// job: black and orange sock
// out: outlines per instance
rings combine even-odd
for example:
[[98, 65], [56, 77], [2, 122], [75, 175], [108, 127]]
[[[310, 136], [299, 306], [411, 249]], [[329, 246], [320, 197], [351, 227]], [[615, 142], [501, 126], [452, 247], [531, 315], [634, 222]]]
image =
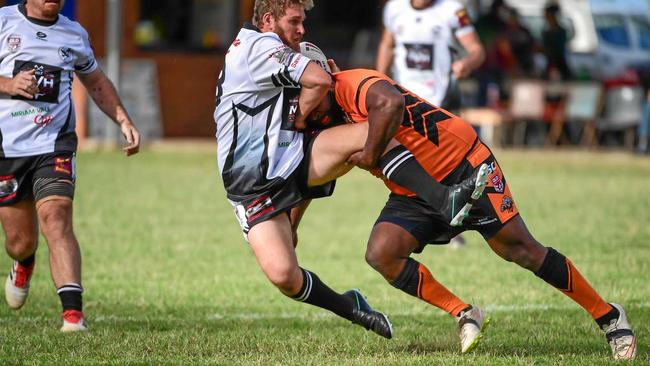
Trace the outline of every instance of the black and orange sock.
[[539, 277], [559, 290], [572, 299], [581, 306], [591, 315], [593, 319], [598, 319], [609, 313], [614, 308], [603, 300], [600, 296], [574, 266], [570, 260], [563, 255], [552, 248], [548, 246], [548, 252], [541, 267], [535, 274]]
[[448, 187], [438, 182], [422, 167], [409, 150], [402, 146], [397, 146], [384, 154], [379, 160], [378, 165], [386, 178], [409, 190], [427, 202], [431, 207], [438, 208], [443, 206], [447, 200], [448, 192]]
[[397, 278], [390, 284], [403, 291], [443, 310], [455, 317], [463, 310], [470, 307], [440, 283], [434, 279], [428, 268], [412, 258], [407, 258], [404, 268]]
[[343, 295], [337, 293], [331, 289], [321, 281], [317, 275], [307, 270], [301, 268], [303, 275], [303, 284], [299, 293], [290, 297], [297, 301], [303, 302], [329, 310], [346, 319], [352, 320], [353, 306], [351, 299]]

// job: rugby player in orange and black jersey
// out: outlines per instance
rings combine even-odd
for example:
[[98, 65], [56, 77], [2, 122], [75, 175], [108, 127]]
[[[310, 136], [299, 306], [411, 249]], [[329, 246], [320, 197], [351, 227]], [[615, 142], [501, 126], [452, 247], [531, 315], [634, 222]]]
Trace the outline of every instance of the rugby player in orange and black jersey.
[[[480, 140], [469, 124], [451, 113], [428, 103], [382, 74], [373, 70], [358, 69], [333, 73], [333, 91], [315, 111], [311, 119], [315, 125], [338, 114], [348, 123], [372, 122], [374, 112], [368, 107], [373, 99], [381, 98], [382, 94], [398, 92], [404, 97], [405, 107], [395, 139], [401, 144], [385, 154], [379, 162], [381, 172], [375, 171], [375, 175], [381, 176], [392, 193], [374, 226], [367, 246], [366, 261], [396, 288], [444, 310], [457, 319], [461, 330], [461, 342], [463, 354], [474, 347], [484, 326], [489, 319], [481, 310], [466, 303], [434, 279], [427, 267], [410, 257], [411, 253], [422, 251], [426, 244], [446, 243], [454, 236], [465, 230], [472, 229], [481, 233], [493, 251], [506, 260], [512, 261], [529, 270], [583, 307], [592, 317], [603, 331], [616, 359], [632, 359], [636, 353], [636, 339], [621, 305], [607, 303], [591, 286], [569, 259], [551, 247], [545, 247], [530, 234], [519, 213], [505, 178], [493, 154]], [[437, 182], [452, 185], [470, 177], [487, 164], [488, 177], [485, 194], [476, 200], [464, 224], [458, 228], [450, 226], [440, 211]], [[410, 191], [394, 182], [407, 182], [416, 191]]]

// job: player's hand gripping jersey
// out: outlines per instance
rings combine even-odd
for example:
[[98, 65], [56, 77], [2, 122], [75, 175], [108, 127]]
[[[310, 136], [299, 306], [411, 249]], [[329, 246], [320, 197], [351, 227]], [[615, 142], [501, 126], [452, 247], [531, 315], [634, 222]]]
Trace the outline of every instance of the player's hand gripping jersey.
[[7, 78], [12, 78], [21, 71], [34, 70], [39, 90], [33, 99], [5, 94], [0, 94], [0, 157], [16, 157], [33, 156], [47, 153], [76, 150], [75, 118], [71, 98], [71, 89], [74, 72], [87, 73], [93, 72], [97, 66], [87, 33], [79, 24], [61, 15], [52, 23], [31, 19], [25, 20], [26, 16], [17, 5], [0, 8], [0, 75]]
[[[408, 149], [427, 172], [438, 181], [441, 181], [463, 161], [478, 142], [478, 136], [472, 127], [465, 121], [445, 110], [430, 104], [416, 95], [398, 85], [392, 80], [383, 74], [373, 70], [361, 69], [354, 69], [333, 74], [335, 81], [335, 95], [337, 103], [341, 106], [347, 118], [352, 122], [368, 122], [368, 112], [366, 106], [366, 95], [370, 87], [379, 80], [386, 80], [392, 84], [401, 91], [405, 99], [405, 111], [401, 125], [397, 132], [395, 139]], [[398, 194], [411, 194], [407, 190], [385, 179], [386, 184], [391, 191]]]

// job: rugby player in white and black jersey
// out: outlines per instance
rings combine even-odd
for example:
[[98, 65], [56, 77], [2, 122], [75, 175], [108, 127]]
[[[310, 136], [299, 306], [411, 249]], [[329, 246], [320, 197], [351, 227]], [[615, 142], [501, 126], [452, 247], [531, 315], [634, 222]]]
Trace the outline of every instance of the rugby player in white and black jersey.
[[[214, 116], [217, 126], [218, 158], [219, 168], [228, 197], [261, 268], [267, 277], [283, 294], [297, 300], [329, 310], [386, 338], [392, 338], [392, 327], [386, 315], [371, 309], [357, 289], [340, 294], [327, 287], [314, 273], [299, 267], [294, 247], [297, 240], [295, 233], [301, 214], [311, 198], [330, 196], [334, 188], [333, 180], [347, 172], [356, 164], [373, 166], [397, 128], [378, 124], [377, 134], [363, 124], [338, 126], [313, 135], [298, 131], [304, 124], [305, 117], [327, 93], [331, 83], [330, 75], [297, 51], [304, 34], [305, 11], [313, 6], [313, 0], [256, 0], [252, 24], [245, 24], [227, 52], [224, 67], [220, 74], [217, 90], [217, 105]], [[403, 103], [395, 105], [395, 100], [385, 100], [384, 111], [402, 111]], [[291, 209], [298, 213], [290, 219]]]
[[6, 250], [15, 261], [5, 284], [5, 296], [10, 308], [19, 309], [25, 303], [35, 262], [39, 224], [49, 247], [51, 274], [63, 307], [63, 331], [78, 331], [87, 329], [82, 309], [81, 254], [72, 226], [72, 203], [75, 186], [75, 156], [77, 141], [71, 91], [74, 75], [78, 76], [99, 108], [119, 125], [127, 143], [124, 149], [127, 156], [138, 152], [140, 140], [139, 134], [124, 108], [112, 83], [98, 67], [86, 32], [81, 25], [59, 14], [65, 0], [27, 0], [19, 5], [0, 8], [0, 218], [6, 237]]
[[[484, 61], [485, 53], [464, 6], [457, 0], [391, 0], [386, 3], [383, 13], [384, 32], [378, 48], [376, 65], [378, 71], [387, 74], [392, 70], [393, 79], [433, 105], [439, 106], [455, 113], [460, 106], [455, 80], [466, 77]], [[458, 58], [455, 43], [460, 43], [467, 54]]]

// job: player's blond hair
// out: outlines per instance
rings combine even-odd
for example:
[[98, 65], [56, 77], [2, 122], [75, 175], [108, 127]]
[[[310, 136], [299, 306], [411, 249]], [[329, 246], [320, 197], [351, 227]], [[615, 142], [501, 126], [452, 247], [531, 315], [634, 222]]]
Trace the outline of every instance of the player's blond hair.
[[254, 6], [254, 12], [252, 20], [253, 24], [257, 26], [261, 26], [262, 17], [265, 13], [270, 12], [276, 20], [280, 19], [285, 13], [286, 8], [293, 6], [302, 6], [306, 10], [310, 10], [314, 5], [313, 0], [256, 0]]

